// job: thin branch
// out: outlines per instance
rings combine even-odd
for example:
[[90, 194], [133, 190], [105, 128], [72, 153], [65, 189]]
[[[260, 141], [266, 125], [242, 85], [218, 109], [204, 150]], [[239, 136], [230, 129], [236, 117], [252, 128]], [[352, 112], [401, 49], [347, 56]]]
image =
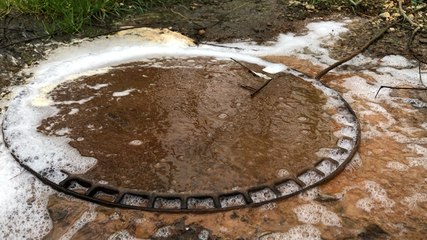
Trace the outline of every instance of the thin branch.
[[228, 46], [217, 44], [210, 43], [206, 42], [200, 42], [196, 44], [201, 44], [206, 45], [225, 48], [240, 50], [243, 50], [243, 48], [237, 47]]
[[274, 78], [270, 78], [272, 79], [267, 80], [261, 87], [257, 89], [253, 92], [251, 94], [251, 98], [255, 97], [258, 93], [268, 85]]
[[395, 21], [387, 26], [378, 33], [367, 43], [361, 48], [353, 53], [349, 56], [342, 59], [323, 70], [315, 76], [315, 80], [319, 80], [330, 71], [348, 61], [352, 59], [364, 51], [370, 46], [381, 38], [387, 31], [390, 27], [394, 26], [397, 22]]
[[398, 6], [399, 12], [403, 18], [409, 22], [412, 26], [421, 27], [421, 25], [417, 23], [416, 23], [410, 18], [409, 18], [403, 9], [402, 2], [403, 2], [402, 0], [398, 0]]
[[384, 88], [400, 90], [411, 90], [426, 91], [427, 89], [427, 88], [423, 87], [422, 88], [420, 87], [401, 87], [385, 86], [380, 86], [380, 87], [377, 92], [375, 96], [375, 98], [376, 98], [380, 91]]
[[427, 64], [427, 60], [426, 62], [425, 60], [420, 58], [415, 52], [412, 48], [412, 44], [415, 37], [419, 31], [420, 31], [421, 27], [416, 27], [418, 28], [415, 28], [411, 35], [409, 40], [408, 43], [407, 47], [410, 53], [415, 59], [424, 64]]
[[254, 71], [248, 67], [244, 64], [239, 61], [235, 60], [237, 59], [231, 58], [231, 60], [235, 62], [247, 70], [254, 76], [260, 78], [260, 76]]
[[247, 85], [240, 84], [239, 86], [244, 89], [252, 92], [255, 92], [257, 89]]

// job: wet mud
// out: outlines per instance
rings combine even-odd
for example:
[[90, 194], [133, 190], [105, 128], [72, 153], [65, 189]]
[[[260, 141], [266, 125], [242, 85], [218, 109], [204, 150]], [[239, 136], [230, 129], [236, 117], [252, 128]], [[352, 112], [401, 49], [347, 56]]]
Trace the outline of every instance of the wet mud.
[[81, 176], [88, 179], [116, 186], [160, 193], [208, 193], [223, 192], [270, 183], [289, 177], [295, 177], [320, 160], [316, 153], [322, 148], [333, 148], [338, 140], [333, 134], [337, 127], [329, 113], [322, 109], [326, 102], [326, 97], [308, 82], [288, 74], [280, 74], [254, 98], [250, 98], [250, 92], [239, 85], [247, 85], [257, 89], [266, 80], [252, 75], [234, 61], [222, 61], [206, 58], [189, 59], [154, 59], [150, 62], [142, 62], [119, 66], [107, 73], [86, 77], [59, 85], [50, 94], [59, 110], [58, 114], [43, 121], [38, 130], [48, 135], [65, 136], [71, 139], [70, 144], [84, 156], [97, 158], [97, 165]]
[[[204, 227], [209, 233], [207, 239], [300, 239], [424, 239], [427, 234], [427, 199], [425, 154], [422, 150], [426, 148], [426, 108], [415, 107], [403, 98], [425, 100], [425, 93], [407, 90], [392, 91], [388, 97], [374, 98], [375, 92], [368, 94], [361, 89], [382, 84], [366, 71], [362, 73], [334, 73], [326, 75], [324, 80], [332, 87], [342, 92], [356, 110], [362, 126], [362, 143], [356, 156], [344, 172], [328, 183], [298, 196], [258, 208], [237, 210], [220, 213], [198, 215], [190, 214], [160, 214], [114, 209], [99, 206], [85, 212], [96, 214], [95, 220], [89, 220], [71, 239], [85, 239], [97, 236], [104, 238], [120, 236], [126, 233], [137, 238], [164, 239], [174, 239], [177, 225], [191, 233], [193, 224]], [[53, 194], [48, 205], [53, 214], [61, 210], [64, 203], [70, 204], [78, 209], [90, 205], [79, 200]], [[312, 69], [307, 61], [289, 57], [276, 57], [267, 57], [272, 61], [285, 63], [309, 74]], [[46, 239], [66, 231], [72, 227], [62, 227], [54, 222], [53, 230]]]

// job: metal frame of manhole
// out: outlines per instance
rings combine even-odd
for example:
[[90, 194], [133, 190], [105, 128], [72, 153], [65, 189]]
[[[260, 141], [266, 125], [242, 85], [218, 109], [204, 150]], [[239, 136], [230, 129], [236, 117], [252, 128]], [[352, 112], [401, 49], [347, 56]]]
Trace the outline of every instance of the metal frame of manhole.
[[[313, 167], [308, 167], [300, 172], [297, 176], [284, 178], [270, 183], [244, 189], [240, 189], [235, 191], [199, 195], [195, 194], [161, 194], [154, 192], [144, 192], [144, 191], [113, 187], [107, 184], [92, 183], [90, 180], [62, 171], [69, 177], [57, 184], [44, 177], [23, 163], [15, 154], [11, 149], [11, 154], [16, 161], [25, 169], [31, 173], [44, 183], [56, 190], [76, 197], [85, 200], [106, 206], [157, 212], [182, 213], [206, 213], [230, 210], [246, 207], [255, 207], [276, 201], [288, 198], [330, 180], [345, 169], [346, 164], [350, 162], [357, 150], [360, 142], [360, 127], [359, 122], [355, 113], [350, 106], [338, 92], [337, 95], [343, 103], [343, 107], [349, 112], [354, 119], [355, 125], [356, 138], [342, 137], [338, 139], [337, 146], [333, 149], [340, 153], [344, 153], [348, 154], [347, 158], [340, 162], [331, 158], [320, 158]], [[321, 176], [321, 179], [307, 186], [299, 177], [311, 173]], [[335, 166], [335, 170], [331, 172], [327, 175], [316, 167], [326, 161]], [[284, 195], [278, 188], [285, 184], [293, 184], [297, 189]], [[352, 141], [354, 147], [350, 150], [338, 146], [338, 142], [343, 140]], [[128, 197], [132, 197], [135, 199], [139, 199], [139, 203], [144, 202], [144, 205], [127, 204], [124, 200]], [[83, 192], [74, 191], [70, 187], [76, 183], [86, 190]], [[2, 123], [3, 140], [10, 151], [8, 139], [4, 137], [4, 127]], [[166, 206], [168, 202], [175, 206], [178, 202], [179, 207], [170, 208], [162, 206], [159, 201]], [[233, 198], [235, 205], [227, 206], [223, 206], [222, 201], [231, 201], [233, 204]], [[260, 195], [264, 195], [265, 200], [259, 201], [255, 198]], [[200, 203], [209, 203], [209, 207]]]

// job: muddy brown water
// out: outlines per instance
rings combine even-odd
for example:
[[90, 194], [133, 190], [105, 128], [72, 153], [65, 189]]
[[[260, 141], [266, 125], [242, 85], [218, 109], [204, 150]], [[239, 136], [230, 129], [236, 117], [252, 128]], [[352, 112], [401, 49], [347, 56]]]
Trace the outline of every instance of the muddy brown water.
[[[337, 139], [331, 134], [334, 130], [330, 123], [330, 116], [321, 109], [327, 99], [309, 83], [295, 76], [284, 74], [278, 76], [254, 98], [250, 98], [250, 92], [239, 85], [248, 85], [255, 88], [261, 86], [265, 80], [254, 76], [233, 61], [222, 61], [206, 58], [187, 59], [161, 59], [118, 66], [106, 73], [82, 78], [58, 86], [51, 92], [51, 96], [59, 110], [58, 114], [43, 121], [37, 130], [49, 135], [66, 135], [71, 139], [70, 144], [84, 156], [94, 157], [98, 160], [97, 165], [85, 173], [83, 177], [117, 186], [148, 191], [188, 193], [222, 192], [264, 184], [287, 176], [295, 177], [307, 167], [312, 167], [319, 159], [315, 153], [321, 148], [335, 147]], [[78, 102], [85, 99], [90, 101]]]

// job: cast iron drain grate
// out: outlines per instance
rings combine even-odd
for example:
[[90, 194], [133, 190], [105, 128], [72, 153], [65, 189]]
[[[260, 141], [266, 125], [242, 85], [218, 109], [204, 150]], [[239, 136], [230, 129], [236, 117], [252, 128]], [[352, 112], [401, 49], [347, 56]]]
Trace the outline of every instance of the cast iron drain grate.
[[[253, 99], [241, 85], [257, 88], [263, 84], [263, 79], [251, 75], [234, 61], [200, 58], [159, 58], [123, 65], [64, 81], [57, 85], [31, 85], [12, 101], [3, 123], [3, 136], [6, 144], [17, 161], [45, 183], [58, 190], [86, 200], [110, 206], [164, 212], [208, 212], [260, 205], [289, 197], [329, 180], [341, 171], [354, 155], [359, 143], [359, 128], [355, 114], [346, 102], [334, 91], [315, 81], [300, 78], [290, 74], [280, 73]], [[258, 66], [250, 66], [257, 70]]]

